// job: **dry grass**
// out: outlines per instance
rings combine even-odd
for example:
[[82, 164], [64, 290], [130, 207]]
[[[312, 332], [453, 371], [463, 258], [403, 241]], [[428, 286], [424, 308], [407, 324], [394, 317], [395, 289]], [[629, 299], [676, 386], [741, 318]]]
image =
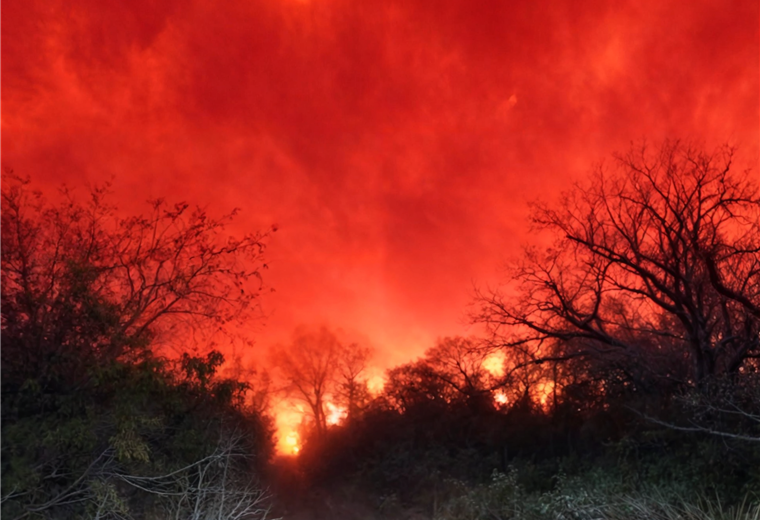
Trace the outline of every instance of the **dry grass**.
[[568, 479], [559, 475], [556, 487], [551, 492], [537, 493], [526, 492], [517, 482], [517, 475], [515, 471], [508, 474], [494, 474], [492, 482], [486, 486], [470, 487], [462, 485], [458, 495], [444, 501], [432, 516], [433, 520], [679, 520], [760, 520], [760, 495], [747, 496], [738, 504], [726, 506], [719, 499], [700, 495], [684, 496], [679, 488], [632, 492], [625, 488], [625, 483], [613, 480], [601, 481], [597, 479]]

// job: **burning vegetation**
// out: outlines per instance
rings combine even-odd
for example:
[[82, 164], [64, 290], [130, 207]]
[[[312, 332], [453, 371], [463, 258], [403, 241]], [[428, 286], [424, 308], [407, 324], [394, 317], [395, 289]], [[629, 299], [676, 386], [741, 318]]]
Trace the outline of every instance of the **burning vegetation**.
[[[529, 247], [512, 265], [507, 287], [478, 292], [473, 320], [485, 326], [485, 336], [442, 338], [418, 360], [388, 370], [382, 391], [365, 401], [349, 419], [306, 434], [298, 462], [308, 481], [346, 492], [360, 487], [396, 501], [386, 506], [391, 517], [426, 507], [435, 518], [621, 517], [632, 518], [675, 515], [678, 510], [704, 510], [692, 504], [711, 494], [735, 505], [734, 514], [746, 519], [757, 513], [759, 481], [757, 469], [760, 457], [760, 197], [750, 174], [734, 171], [733, 149], [721, 148], [710, 154], [676, 142], [655, 149], [635, 148], [595, 172], [587, 184], [580, 184], [555, 206], [535, 205], [533, 224], [550, 237], [546, 248]], [[629, 506], [612, 506], [617, 499]]]
[[260, 388], [241, 377], [227, 377], [221, 352], [189, 348], [181, 331], [209, 331], [247, 318], [259, 295], [266, 233], [233, 240], [224, 235], [223, 223], [187, 206], [156, 202], [148, 216], [122, 218], [106, 202], [106, 191], [95, 190], [88, 205], [69, 198], [55, 206], [29, 190], [26, 180], [5, 176], [2, 212], [2, 340], [3, 516], [10, 518], [150, 518], [168, 514], [183, 518], [266, 518], [272, 503], [284, 517], [320, 513], [347, 518], [634, 518], [675, 514], [710, 496], [704, 511], [727, 503], [739, 518], [758, 514], [760, 472], [760, 193], [748, 172], [736, 172], [731, 148], [709, 153], [672, 141], [655, 150], [635, 147], [565, 195], [557, 206], [535, 205], [532, 221], [537, 231], [548, 233], [548, 247], [529, 247], [512, 265], [506, 285], [477, 292], [472, 318], [485, 329], [481, 336], [441, 338], [416, 360], [389, 369], [382, 378], [371, 372], [373, 350], [327, 328], [297, 328], [290, 342], [270, 352], [271, 380]]

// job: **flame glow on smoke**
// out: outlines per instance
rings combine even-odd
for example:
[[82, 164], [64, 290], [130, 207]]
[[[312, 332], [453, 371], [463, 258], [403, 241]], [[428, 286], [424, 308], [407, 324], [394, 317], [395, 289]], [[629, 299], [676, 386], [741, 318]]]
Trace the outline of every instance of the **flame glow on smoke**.
[[[298, 454], [302, 447], [302, 433], [308, 426], [310, 416], [304, 404], [289, 400], [284, 400], [277, 403], [274, 411], [276, 430], [276, 451], [282, 455], [293, 456]], [[329, 401], [325, 403], [326, 421], [328, 425], [333, 426], [341, 424], [347, 416], [347, 410]]]
[[328, 425], [338, 425], [345, 419], [347, 415], [347, 411], [344, 407], [338, 406], [330, 402], [326, 402], [326, 421]]
[[549, 399], [553, 394], [555, 386], [552, 381], [545, 381], [540, 383], [537, 387], [537, 396], [538, 400], [542, 406], [546, 407], [548, 403]]
[[276, 448], [277, 452], [283, 455], [297, 455], [301, 448], [301, 439], [299, 433], [304, 421], [305, 408], [302, 404], [289, 401], [280, 401], [275, 408]]
[[482, 364], [483, 368], [493, 376], [498, 377], [504, 375], [505, 369], [504, 371], [505, 355], [503, 352], [497, 352], [489, 355], [484, 359]]
[[290, 431], [285, 437], [285, 444], [287, 447], [286, 453], [293, 454], [293, 455], [297, 454], [300, 450], [298, 433], [294, 431]]
[[367, 381], [367, 387], [369, 391], [372, 396], [376, 396], [380, 394], [383, 390], [385, 385], [385, 377], [381, 374], [375, 374], [370, 377]]

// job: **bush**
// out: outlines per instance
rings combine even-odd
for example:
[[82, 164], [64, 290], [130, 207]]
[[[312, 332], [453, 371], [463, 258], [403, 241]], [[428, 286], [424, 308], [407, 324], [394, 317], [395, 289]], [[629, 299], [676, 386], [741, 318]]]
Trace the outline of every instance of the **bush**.
[[[243, 489], [248, 501], [259, 492], [239, 485], [243, 474], [254, 476], [272, 453], [271, 427], [268, 418], [244, 406], [248, 385], [216, 375], [225, 358], [213, 350], [205, 356], [183, 355], [173, 362], [158, 355], [157, 337], [171, 329], [176, 339], [178, 330], [191, 324], [199, 332], [242, 316], [257, 296], [263, 235], [252, 235], [239, 240], [222, 236], [225, 220], [209, 219], [203, 211], [156, 201], [150, 215], [122, 219], [106, 201], [107, 190], [95, 188], [88, 204], [81, 204], [64, 191], [63, 203], [53, 206], [28, 189], [28, 181], [7, 174], [2, 183], [2, 516], [8, 518], [146, 517], [164, 491], [165, 478], [191, 487], [212, 475], [206, 463], [212, 459], [230, 471], [211, 488], [234, 494]], [[234, 468], [230, 464], [228, 431], [247, 431], [247, 436], [235, 439]], [[217, 503], [207, 493], [202, 499], [194, 497], [201, 510]]]

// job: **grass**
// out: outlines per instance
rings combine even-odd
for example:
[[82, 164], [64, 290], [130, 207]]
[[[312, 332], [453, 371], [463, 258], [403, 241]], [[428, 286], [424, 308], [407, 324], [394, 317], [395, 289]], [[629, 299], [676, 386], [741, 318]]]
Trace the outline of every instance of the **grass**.
[[614, 477], [603, 479], [603, 474], [593, 472], [579, 477], [567, 478], [561, 474], [557, 476], [554, 488], [546, 492], [530, 492], [520, 485], [517, 471], [513, 470], [506, 474], [494, 473], [490, 484], [479, 486], [469, 486], [459, 483], [451, 483], [452, 498], [442, 502], [433, 513], [432, 520], [638, 520], [642, 519], [663, 520], [760, 520], [760, 502], [757, 495], [747, 494], [739, 503], [730, 506], [724, 505], [718, 497], [712, 498], [703, 493], [682, 494], [683, 490], [677, 486], [664, 486], [658, 489], [632, 491], [627, 483]]

